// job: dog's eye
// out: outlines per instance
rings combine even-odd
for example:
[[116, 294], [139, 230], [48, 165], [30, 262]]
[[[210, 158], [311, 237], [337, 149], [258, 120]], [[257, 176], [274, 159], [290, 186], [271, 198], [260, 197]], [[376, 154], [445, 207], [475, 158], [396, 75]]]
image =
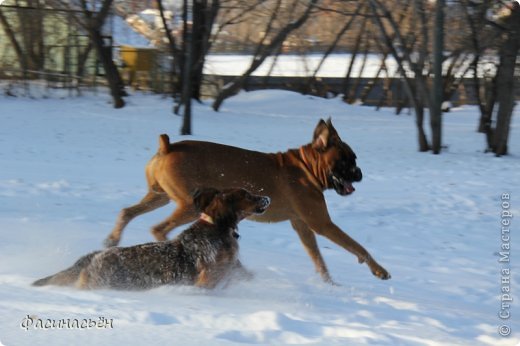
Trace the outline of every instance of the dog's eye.
[[339, 168], [343, 169], [347, 168], [347, 160], [344, 159], [340, 161], [339, 162], [338, 164]]

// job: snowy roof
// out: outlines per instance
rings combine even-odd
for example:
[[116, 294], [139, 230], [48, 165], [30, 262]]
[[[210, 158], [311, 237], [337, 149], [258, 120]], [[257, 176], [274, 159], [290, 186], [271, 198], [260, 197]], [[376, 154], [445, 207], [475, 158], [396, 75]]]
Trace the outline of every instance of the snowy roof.
[[116, 46], [121, 45], [127, 45], [139, 47], [152, 47], [150, 41], [140, 34], [132, 29], [125, 20], [119, 16], [115, 15], [112, 20], [113, 20], [112, 25], [113, 25], [112, 30], [113, 39]]

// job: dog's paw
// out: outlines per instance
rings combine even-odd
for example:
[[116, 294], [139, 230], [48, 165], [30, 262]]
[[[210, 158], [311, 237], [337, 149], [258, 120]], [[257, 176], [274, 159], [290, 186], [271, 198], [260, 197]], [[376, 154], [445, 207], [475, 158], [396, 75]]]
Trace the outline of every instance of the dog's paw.
[[334, 281], [331, 277], [328, 272], [324, 272], [326, 273], [320, 273], [321, 277], [323, 281], [324, 282], [331, 285], [332, 286], [341, 286], [340, 284]]
[[152, 229], [151, 232], [151, 233], [157, 241], [164, 241], [168, 240], [165, 234], [160, 230], [156, 229]]
[[118, 245], [119, 241], [115, 239], [109, 237], [105, 239], [103, 243], [104, 247], [108, 248], [110, 247], [114, 247]]
[[325, 280], [326, 283], [332, 286], [337, 287], [341, 287], [343, 286], [332, 279], [330, 278], [327, 280]]
[[231, 276], [235, 279], [243, 281], [250, 281], [254, 279], [254, 273], [247, 269], [241, 266], [232, 271]]
[[371, 270], [374, 276], [375, 276], [382, 280], [387, 280], [391, 278], [391, 276], [389, 272], [382, 267], [380, 266], [378, 266], [374, 268], [371, 268]]

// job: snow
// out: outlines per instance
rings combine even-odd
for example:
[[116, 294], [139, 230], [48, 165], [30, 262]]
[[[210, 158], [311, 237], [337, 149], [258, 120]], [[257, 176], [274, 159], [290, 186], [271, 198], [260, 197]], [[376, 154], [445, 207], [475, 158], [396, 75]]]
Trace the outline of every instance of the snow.
[[[303, 55], [285, 54], [277, 57], [268, 57], [252, 75], [257, 76], [295, 77], [311, 77], [323, 58], [323, 54], [309, 54]], [[253, 56], [243, 55], [210, 54], [206, 58], [204, 69], [205, 74], [236, 76], [242, 75], [250, 66]], [[316, 74], [316, 77], [327, 78], [340, 78], [346, 76], [353, 54], [334, 53], [329, 55], [325, 60]], [[383, 54], [367, 54], [365, 66], [363, 66], [363, 55], [358, 55], [352, 67], [352, 76], [366, 78], [374, 78], [379, 71]], [[488, 56], [482, 56], [477, 70], [480, 76], [493, 75], [495, 71], [496, 57]], [[393, 57], [387, 56], [385, 60], [386, 71], [381, 71], [380, 78], [388, 76], [393, 77], [398, 76], [398, 65]], [[464, 62], [464, 71], [472, 62], [473, 56], [467, 56]], [[447, 70], [453, 59], [449, 58], [445, 61], [443, 69]], [[473, 78], [472, 70], [468, 70], [464, 78]], [[413, 72], [408, 68], [408, 75], [413, 77]], [[456, 72], [458, 78], [461, 72]]]
[[[309, 142], [318, 118], [331, 116], [340, 136], [354, 148], [364, 177], [353, 195], [344, 198], [331, 191], [325, 192], [331, 216], [335, 223], [366, 247], [393, 276], [388, 282], [375, 279], [365, 265], [358, 265], [355, 257], [320, 236], [320, 249], [338, 286], [322, 283], [289, 223], [262, 224], [245, 221], [240, 224], [240, 261], [256, 275], [253, 280], [210, 291], [186, 286], [162, 287], [145, 292], [85, 291], [54, 287], [34, 288], [30, 282], [65, 268], [86, 253], [98, 249], [113, 226], [119, 210], [138, 201], [145, 194], [144, 165], [157, 149], [159, 134], [167, 132], [176, 141], [181, 119], [171, 114], [171, 100], [141, 93], [130, 97], [126, 108], [114, 111], [107, 96], [35, 99], [2, 97], [0, 101], [0, 233], [0, 345], [132, 345], [155, 344], [195, 345], [288, 344], [337, 345], [514, 345], [520, 342], [517, 295], [520, 268], [517, 256], [516, 217], [511, 220], [511, 293], [514, 297], [511, 319], [500, 320], [501, 267], [498, 254], [501, 249], [501, 194], [511, 193], [510, 212], [520, 216], [520, 155], [518, 109], [513, 120], [509, 157], [497, 158], [484, 152], [484, 136], [475, 132], [479, 114], [475, 107], [457, 108], [444, 116], [444, 143], [449, 147], [439, 156], [418, 152], [413, 116], [394, 116], [393, 110], [344, 105], [339, 99], [324, 100], [281, 91], [242, 93], [226, 102], [218, 115], [212, 111], [209, 104], [194, 105], [193, 138], [271, 152], [294, 148]], [[152, 241], [148, 228], [166, 217], [174, 209], [171, 205], [135, 219], [124, 232], [122, 246]], [[37, 319], [98, 321], [100, 316], [111, 321], [107, 328], [36, 328]], [[502, 324], [510, 325], [513, 334], [505, 338], [497, 333]]]
[[[287, 77], [298, 76], [303, 77], [308, 76], [312, 76], [315, 70], [319, 65], [322, 58], [321, 54], [295, 55], [281, 55], [277, 57], [268, 57], [257, 70], [254, 71], [252, 75], [257, 76], [264, 76], [269, 74], [272, 76], [283, 76]], [[239, 76], [248, 69], [251, 62], [252, 56], [242, 55], [222, 55], [215, 54], [207, 56], [204, 68], [204, 73], [209, 74]], [[350, 54], [332, 54], [327, 57], [317, 74], [317, 77], [333, 77], [337, 78], [346, 75], [352, 55]], [[361, 76], [367, 78], [374, 77], [379, 69], [381, 62], [381, 57], [375, 54], [370, 54]], [[397, 65], [392, 58], [387, 58], [386, 62], [389, 70], [389, 74], [393, 76], [397, 69]], [[360, 73], [363, 59], [359, 57], [355, 61], [353, 67], [353, 75], [358, 76]], [[273, 64], [274, 68], [270, 71]]]

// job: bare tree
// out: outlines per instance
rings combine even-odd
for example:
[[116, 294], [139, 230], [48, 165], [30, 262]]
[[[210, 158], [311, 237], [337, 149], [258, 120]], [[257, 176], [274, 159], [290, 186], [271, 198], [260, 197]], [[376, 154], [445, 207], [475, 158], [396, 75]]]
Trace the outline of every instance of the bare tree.
[[433, 95], [432, 104], [430, 108], [430, 120], [432, 132], [432, 152], [435, 154], [439, 154], [441, 150], [442, 120], [442, 111], [441, 106], [443, 102], [443, 83], [442, 72], [444, 44], [444, 14], [445, 0], [436, 0], [435, 21], [435, 28], [433, 56], [433, 70], [434, 74], [433, 89]]
[[125, 104], [123, 97], [127, 95], [124, 89], [124, 84], [112, 57], [111, 42], [107, 42], [102, 32], [103, 27], [110, 13], [113, 0], [98, 0], [87, 3], [87, 0], [64, 1], [65, 0], [51, 0], [47, 2], [52, 6], [71, 10], [74, 19], [88, 34], [91, 42], [104, 69], [106, 78], [113, 100], [115, 108], [122, 108]]
[[[365, 30], [367, 23], [368, 17], [364, 16], [361, 21], [361, 25], [356, 36], [354, 47], [352, 53], [350, 57], [350, 62], [343, 82], [344, 100], [352, 104], [355, 101], [353, 96], [349, 96], [349, 94], [356, 94], [350, 92], [351, 86], [351, 82], [354, 65], [358, 55], [362, 41], [366, 34], [366, 30]], [[365, 8], [365, 6], [360, 4], [361, 10]]]
[[[213, 103], [213, 109], [218, 111], [224, 100], [238, 92], [244, 85], [255, 70], [262, 65], [266, 58], [273, 54], [292, 32], [302, 26], [307, 20], [320, 0], [310, 0], [303, 11], [303, 13], [295, 20], [288, 23], [275, 33], [269, 43], [265, 42], [273, 29], [273, 21], [270, 20], [265, 31], [264, 37], [258, 46], [253, 59], [248, 69], [240, 76], [223, 88]], [[294, 10], [299, 1], [296, 0], [291, 6]], [[274, 8], [279, 8], [282, 0], [278, 0], [277, 4]], [[272, 13], [272, 18], [276, 18], [277, 12]]]
[[194, 65], [192, 52], [193, 48], [193, 37], [192, 28], [189, 27], [188, 22], [188, 17], [192, 14], [192, 9], [189, 3], [189, 0], [184, 0], [183, 13], [183, 49], [184, 53], [182, 67], [182, 94], [181, 101], [184, 108], [183, 123], [180, 131], [181, 135], [191, 135], [191, 116], [192, 94], [193, 90], [192, 87], [192, 79], [193, 65]]
[[13, 14], [17, 16], [10, 16], [11, 21], [7, 18], [4, 9], [0, 6], [0, 22], [16, 54], [21, 67], [24, 73], [42, 71], [45, 63], [44, 46], [43, 12], [44, 2], [40, 0], [27, 0], [22, 7], [17, 1], [17, 6], [11, 6], [7, 9]]
[[[465, 14], [470, 30], [468, 37], [471, 43], [471, 51], [474, 56], [471, 66], [474, 81], [475, 93], [481, 114], [478, 131], [485, 134], [487, 143], [487, 150], [499, 156], [507, 154], [508, 150], [507, 146], [509, 135], [510, 124], [514, 106], [515, 84], [515, 66], [517, 57], [520, 52], [520, 11], [518, 2], [502, 3], [497, 4], [491, 1], [486, 1], [476, 4], [464, 0]], [[482, 61], [482, 55], [485, 49], [497, 51], [499, 60], [496, 66], [496, 73], [491, 76], [481, 75], [478, 68], [487, 61]], [[488, 18], [488, 14], [492, 9], [495, 13], [494, 18]], [[498, 8], [492, 8], [496, 4]], [[480, 80], [484, 76], [484, 81]]]
[[23, 49], [16, 36], [15, 31], [12, 26], [7, 19], [5, 15], [1, 6], [0, 7], [0, 23], [2, 23], [3, 29], [12, 45], [18, 58], [18, 60], [21, 66], [22, 70], [26, 71], [28, 68], [28, 63], [26, 59], [26, 56]]
[[181, 135], [186, 135], [191, 134], [191, 99], [200, 100], [203, 77], [203, 69], [205, 58], [211, 47], [211, 36], [213, 25], [220, 9], [220, 0], [184, 0], [183, 4], [182, 21], [183, 25], [182, 34], [182, 40], [179, 48], [175, 39], [166, 21], [164, 8], [162, 0], [156, 0], [163, 25], [172, 61], [172, 66], [171, 70], [173, 83], [172, 88], [172, 94], [177, 103], [174, 107], [174, 112], [178, 115], [182, 106], [183, 112], [183, 124], [181, 130]]
[[192, 69], [192, 97], [197, 100], [200, 100], [203, 77], [203, 69], [206, 55], [207, 55], [211, 48], [212, 29], [220, 9], [220, 0], [195, 0], [193, 4], [193, 49], [192, 56], [193, 62], [191, 67]]
[[[492, 141], [489, 145], [491, 150], [498, 156], [504, 155], [508, 153], [508, 143], [510, 124], [515, 102], [514, 98], [515, 94], [515, 70], [517, 57], [520, 51], [520, 6], [518, 2], [512, 2], [510, 6], [511, 13], [508, 17], [503, 19], [503, 31], [504, 38], [499, 51], [500, 59], [497, 74], [497, 89], [496, 93], [499, 106], [497, 114], [496, 127], [491, 137]], [[493, 131], [490, 127], [488, 131]]]
[[[370, 0], [370, 5], [374, 14], [373, 18], [382, 35], [384, 43], [397, 63], [402, 77], [405, 90], [414, 109], [416, 118], [416, 124], [418, 132], [419, 151], [428, 151], [430, 148], [423, 126], [424, 120], [424, 103], [429, 101], [422, 96], [427, 95], [425, 88], [426, 87], [423, 73], [424, 67], [427, 38], [425, 27], [421, 27], [423, 41], [420, 50], [418, 59], [412, 59], [411, 52], [413, 45], [409, 45], [407, 41], [404, 39], [400, 28], [385, 4], [378, 0]], [[419, 0], [415, 0], [414, 4], [416, 13], [424, 18], [424, 11]], [[393, 38], [386, 26], [383, 22], [383, 18], [387, 19], [390, 26], [393, 31]], [[409, 75], [410, 69], [413, 75], [413, 80]], [[426, 26], [421, 17], [419, 20]], [[409, 0], [405, 5], [409, 7]]]
[[168, 24], [165, 14], [165, 12], [162, 0], [157, 0], [158, 7], [168, 44], [168, 48], [171, 56], [171, 73], [172, 75], [170, 79], [172, 81], [171, 90], [173, 98], [177, 99], [180, 88], [179, 84], [181, 80], [180, 75], [181, 71], [179, 67], [181, 60], [181, 52], [178, 47], [175, 38], [172, 33], [171, 29]]
[[479, 66], [481, 61], [481, 57], [485, 49], [491, 44], [484, 39], [487, 19], [486, 15], [489, 9], [490, 4], [489, 0], [483, 1], [481, 5], [477, 6], [470, 0], [461, 0], [464, 17], [467, 22], [469, 30], [467, 39], [470, 44], [468, 50], [473, 55], [469, 68], [472, 74], [476, 100], [479, 107], [481, 115], [478, 128], [478, 132], [486, 133], [485, 127], [487, 123], [491, 121], [492, 109], [493, 102], [490, 96], [494, 93], [486, 92], [487, 83], [481, 83], [481, 77], [479, 73]]
[[361, 10], [365, 6], [361, 5], [358, 5], [355, 12], [353, 14], [349, 14], [349, 20], [345, 22], [345, 24], [339, 31], [335, 36], [334, 40], [332, 42], [324, 53], [319, 63], [315, 69], [311, 78], [314, 80], [319, 71], [323, 65], [328, 56], [335, 50], [339, 42], [346, 33], [351, 27], [355, 21]]

